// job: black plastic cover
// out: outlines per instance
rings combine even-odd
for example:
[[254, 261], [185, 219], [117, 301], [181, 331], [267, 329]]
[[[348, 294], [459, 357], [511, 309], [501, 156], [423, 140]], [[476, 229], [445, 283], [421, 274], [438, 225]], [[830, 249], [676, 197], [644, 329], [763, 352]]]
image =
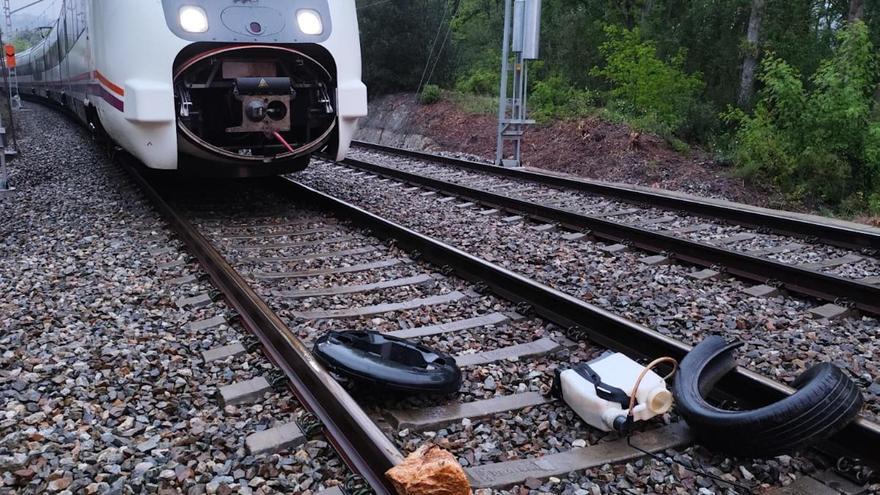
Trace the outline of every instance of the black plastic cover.
[[379, 332], [367, 331], [353, 331], [351, 332], [331, 332], [321, 337], [314, 346], [314, 354], [323, 365], [335, 373], [355, 381], [366, 382], [385, 389], [394, 391], [439, 394], [457, 393], [461, 386], [461, 372], [453, 358], [422, 345], [403, 339], [383, 335]]
[[236, 88], [239, 94], [244, 95], [257, 95], [261, 96], [278, 95], [290, 95], [292, 91], [290, 78], [286, 77], [244, 77], [236, 79]]

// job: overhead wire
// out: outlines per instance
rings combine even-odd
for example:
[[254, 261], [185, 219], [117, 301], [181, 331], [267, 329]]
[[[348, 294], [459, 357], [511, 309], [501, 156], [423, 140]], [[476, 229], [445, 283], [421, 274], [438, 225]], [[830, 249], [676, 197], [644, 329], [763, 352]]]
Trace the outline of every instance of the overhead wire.
[[455, 12], [453, 12], [451, 16], [447, 27], [446, 34], [439, 50], [436, 58], [430, 72], [425, 82], [426, 87], [430, 81], [438, 65], [442, 58], [442, 54], [448, 41], [452, 28], [452, 21], [455, 16]]
[[437, 31], [435, 35], [428, 53], [428, 56], [416, 91], [416, 95], [421, 93], [426, 74], [430, 65], [437, 42], [443, 29], [443, 27], [448, 11], [450, 0], [446, 0], [443, 10], [443, 14], [438, 25]]

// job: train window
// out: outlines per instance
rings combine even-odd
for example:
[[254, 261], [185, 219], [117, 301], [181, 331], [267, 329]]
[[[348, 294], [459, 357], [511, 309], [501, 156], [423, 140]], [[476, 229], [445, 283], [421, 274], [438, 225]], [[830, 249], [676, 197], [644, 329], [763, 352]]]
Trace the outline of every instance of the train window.
[[82, 34], [86, 29], [86, 14], [87, 10], [86, 3], [87, 0], [80, 0], [77, 16], [78, 26], [78, 36]]
[[64, 54], [68, 53], [68, 45], [69, 47], [68, 38], [66, 32], [66, 21], [65, 23], [66, 16], [64, 11], [62, 9], [62, 16], [59, 21], [58, 27], [59, 33], [58, 35], [61, 58], [64, 58]]
[[73, 50], [77, 37], [75, 22], [76, 16], [75, 7], [76, 3], [70, 2], [68, 10], [65, 16], [65, 34], [67, 38], [67, 49], [68, 53]]

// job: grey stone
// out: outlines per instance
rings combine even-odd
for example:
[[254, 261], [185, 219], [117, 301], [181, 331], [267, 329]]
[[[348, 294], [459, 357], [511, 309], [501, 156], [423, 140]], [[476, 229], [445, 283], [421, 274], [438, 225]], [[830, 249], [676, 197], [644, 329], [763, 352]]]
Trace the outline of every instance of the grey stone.
[[173, 279], [169, 282], [176, 285], [182, 285], [194, 283], [198, 281], [198, 278], [194, 275], [190, 274], [185, 276]]
[[554, 230], [559, 227], [558, 226], [554, 224], [542, 224], [544, 225], [539, 225], [530, 227], [532, 231], [539, 232], [549, 232]]
[[765, 285], [758, 285], [743, 289], [743, 292], [754, 297], [774, 297], [780, 294], [777, 288]]
[[195, 332], [199, 332], [224, 325], [229, 324], [223, 315], [219, 315], [214, 317], [204, 320], [197, 321], [189, 324], [190, 330]]
[[642, 258], [640, 260], [641, 263], [650, 266], [658, 266], [665, 265], [671, 263], [671, 261], [669, 257], [662, 255], [655, 255]]
[[236, 343], [206, 351], [201, 354], [205, 363], [208, 363], [216, 361], [224, 360], [231, 357], [236, 357], [246, 353], [246, 350], [241, 343]]
[[814, 318], [822, 319], [833, 320], [849, 316], [851, 313], [851, 309], [832, 304], [828, 304], [814, 308], [809, 311]]
[[262, 398], [264, 394], [271, 391], [271, 387], [265, 378], [261, 376], [250, 380], [242, 382], [238, 382], [221, 388], [219, 394], [223, 405], [234, 405], [252, 402]]
[[177, 306], [182, 309], [185, 308], [197, 308], [204, 307], [209, 305], [213, 302], [209, 294], [204, 293], [195, 296], [179, 299], [176, 303]]
[[259, 432], [250, 434], [246, 439], [246, 445], [249, 452], [254, 455], [269, 454], [296, 447], [304, 443], [307, 439], [298, 426], [294, 423], [288, 423], [283, 425]]
[[156, 435], [151, 437], [145, 441], [137, 445], [137, 449], [141, 452], [145, 453], [153, 450], [157, 448], [159, 444], [161, 437], [158, 435]]
[[608, 255], [615, 255], [620, 254], [629, 250], [629, 247], [623, 244], [615, 244], [611, 245], [603, 246], [599, 250]]
[[714, 270], [708, 269], [702, 270], [690, 273], [689, 276], [694, 279], [700, 281], [704, 281], [719, 278], [720, 273]]

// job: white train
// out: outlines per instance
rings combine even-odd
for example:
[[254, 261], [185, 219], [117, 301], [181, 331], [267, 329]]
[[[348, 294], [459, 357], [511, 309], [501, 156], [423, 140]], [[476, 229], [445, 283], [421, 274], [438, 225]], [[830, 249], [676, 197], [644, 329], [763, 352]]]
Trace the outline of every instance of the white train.
[[17, 55], [17, 71], [22, 95], [51, 100], [67, 108], [97, 132], [103, 132], [150, 168], [229, 176], [269, 175], [306, 168], [311, 154], [320, 150], [342, 160], [347, 152], [359, 118], [367, 115], [367, 90], [361, 80], [360, 48], [355, 0], [64, 0], [61, 15], [46, 38], [39, 44]]

